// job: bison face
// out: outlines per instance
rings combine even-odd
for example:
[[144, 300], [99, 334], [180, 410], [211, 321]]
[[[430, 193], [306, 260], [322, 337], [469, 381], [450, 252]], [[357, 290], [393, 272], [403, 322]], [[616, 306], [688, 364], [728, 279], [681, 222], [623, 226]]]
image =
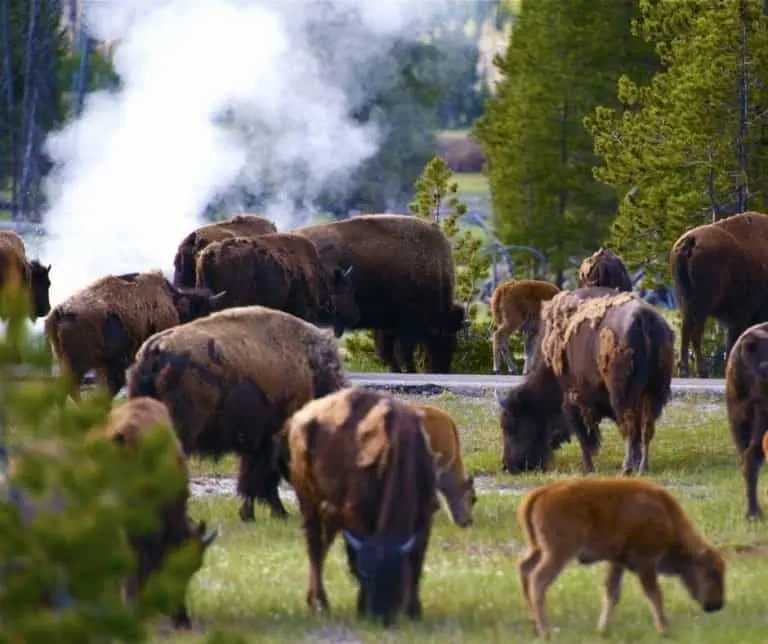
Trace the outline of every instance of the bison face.
[[715, 612], [721, 610], [725, 602], [725, 593], [724, 589], [725, 583], [725, 564], [720, 554], [713, 549], [707, 548], [684, 560], [678, 572], [683, 583], [692, 598], [702, 607], [705, 612]]
[[173, 282], [174, 286], [191, 288], [195, 285], [196, 275], [195, 271], [196, 261], [196, 237], [194, 233], [187, 236], [182, 242], [178, 250], [174, 259], [174, 275]]
[[189, 288], [179, 289], [172, 286], [174, 305], [178, 312], [181, 323], [185, 323], [208, 315], [222, 308], [226, 297], [226, 290], [214, 295], [211, 290], [203, 288], [199, 289], [193, 288]]
[[352, 268], [351, 266], [345, 269], [338, 267], [334, 268], [333, 277], [334, 323], [335, 334], [339, 338], [345, 328], [355, 328], [360, 318], [360, 314], [355, 295], [354, 286], [351, 278]]
[[448, 512], [455, 524], [463, 528], [473, 524], [472, 511], [477, 499], [472, 476], [463, 480], [452, 466], [438, 472], [437, 479], [437, 485], [440, 492], [440, 498], [447, 506]]
[[512, 391], [503, 403], [500, 421], [503, 438], [503, 466], [508, 473], [514, 474], [526, 471], [545, 470], [551, 456], [553, 439], [550, 429], [555, 424], [551, 408], [534, 398], [526, 389], [519, 388]]
[[32, 320], [45, 316], [50, 312], [51, 308], [49, 298], [49, 292], [51, 283], [49, 275], [51, 269], [51, 265], [45, 267], [36, 260], [33, 260], [30, 265], [30, 276], [33, 311], [30, 316]]

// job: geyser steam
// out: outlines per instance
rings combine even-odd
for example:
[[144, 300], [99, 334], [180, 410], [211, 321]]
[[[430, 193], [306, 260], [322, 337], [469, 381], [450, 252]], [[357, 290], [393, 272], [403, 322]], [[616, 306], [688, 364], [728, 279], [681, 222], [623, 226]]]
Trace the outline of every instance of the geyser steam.
[[329, 1], [251, 0], [121, 0], [117, 2], [86, 2], [86, 23], [92, 36], [101, 41], [118, 41], [113, 62], [122, 84], [117, 91], [99, 91], [87, 96], [82, 116], [48, 138], [47, 150], [56, 166], [47, 187], [51, 206], [45, 217], [48, 238], [42, 259], [53, 264], [52, 304], [101, 275], [157, 268], [169, 271], [176, 246], [185, 233], [200, 223], [203, 210], [218, 195], [237, 186], [250, 187], [267, 177], [277, 188], [273, 206], [266, 210], [281, 230], [291, 225], [299, 187], [304, 201], [343, 179], [377, 150], [377, 132], [350, 119], [350, 113], [367, 99], [372, 81], [360, 74], [361, 64], [385, 53], [396, 40], [411, 40], [446, 10], [450, 0], [339, 0]]

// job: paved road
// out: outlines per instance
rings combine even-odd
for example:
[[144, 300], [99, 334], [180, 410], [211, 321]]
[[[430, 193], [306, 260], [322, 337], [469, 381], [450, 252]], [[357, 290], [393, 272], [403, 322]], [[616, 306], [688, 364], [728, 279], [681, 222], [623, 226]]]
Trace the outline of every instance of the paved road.
[[[478, 393], [498, 389], [502, 391], [520, 384], [523, 380], [522, 376], [500, 375], [431, 374], [358, 373], [349, 373], [350, 380], [355, 384], [362, 386], [389, 389], [421, 391], [426, 390], [470, 391], [474, 390]], [[683, 395], [698, 394], [723, 396], [725, 385], [725, 379], [674, 378], [672, 382], [672, 395]]]

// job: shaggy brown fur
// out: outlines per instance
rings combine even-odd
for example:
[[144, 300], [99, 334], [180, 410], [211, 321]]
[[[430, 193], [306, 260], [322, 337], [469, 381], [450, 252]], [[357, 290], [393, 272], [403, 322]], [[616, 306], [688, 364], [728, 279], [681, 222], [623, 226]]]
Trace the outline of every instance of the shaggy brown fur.
[[407, 403], [423, 414], [423, 425], [431, 451], [435, 454], [438, 473], [438, 487], [453, 522], [461, 527], [466, 527], [472, 524], [472, 510], [477, 501], [473, 476], [467, 476], [464, 466], [458, 429], [453, 419], [448, 413], [436, 406], [424, 403]]
[[703, 359], [701, 346], [705, 323], [709, 317], [713, 317], [727, 328], [726, 351], [728, 355], [736, 340], [748, 327], [768, 320], [768, 215], [754, 212], [746, 212], [689, 230], [678, 238], [670, 252], [670, 266], [681, 314], [681, 343], [679, 369], [682, 377], [689, 376], [689, 345], [693, 344], [698, 377], [708, 377], [709, 370]]
[[173, 284], [178, 287], [193, 287], [196, 279], [195, 270], [198, 254], [211, 242], [238, 236], [254, 237], [259, 235], [278, 232], [276, 226], [269, 220], [261, 216], [240, 214], [224, 220], [201, 226], [187, 235], [181, 242], [174, 258], [174, 273]]
[[765, 458], [763, 441], [768, 435], [768, 323], [762, 323], [748, 328], [735, 343], [726, 363], [726, 402], [732, 438], [739, 457], [745, 484], [747, 504], [747, 519], [755, 519], [762, 518], [763, 514], [757, 498], [757, 486], [759, 473]]
[[622, 291], [632, 291], [631, 279], [627, 269], [620, 257], [611, 251], [601, 247], [598, 251], [583, 260], [578, 271], [578, 287], [598, 287], [613, 288]]
[[13, 231], [0, 231], [0, 290], [14, 292], [21, 288], [27, 289], [29, 296], [29, 318], [34, 320], [47, 314], [50, 310], [49, 294], [50, 286], [50, 280], [49, 275], [51, 266], [44, 267], [36, 260], [28, 261], [24, 244], [20, 236]]
[[615, 421], [625, 442], [624, 474], [634, 470], [647, 471], [649, 445], [655, 433], [655, 424], [669, 398], [673, 360], [674, 333], [661, 315], [637, 297], [606, 288], [588, 288], [559, 294], [543, 305], [541, 330], [533, 369], [523, 384], [512, 390], [502, 404], [501, 426], [503, 431], [505, 468], [511, 472], [545, 468], [555, 444], [563, 441], [555, 432], [566, 430], [567, 434], [575, 433], [581, 446], [583, 472], [593, 472], [592, 455], [600, 445], [600, 420], [609, 418]]
[[338, 531], [344, 531], [349, 568], [359, 583], [357, 609], [360, 616], [369, 614], [390, 623], [401, 608], [413, 619], [422, 616], [419, 586], [434, 513], [437, 508], [435, 465], [421, 422], [421, 414], [388, 394], [351, 387], [311, 402], [294, 415], [287, 424], [292, 481], [300, 505], [310, 562], [307, 603], [313, 610], [318, 603], [323, 610], [330, 608], [322, 578], [322, 568], [326, 555]]
[[610, 478], [559, 481], [538, 487], [525, 497], [518, 510], [518, 522], [524, 533], [528, 551], [518, 564], [520, 583], [532, 619], [540, 635], [546, 635], [548, 628], [544, 607], [547, 590], [569, 562], [575, 559], [583, 566], [603, 561], [609, 562], [598, 629], [602, 634], [606, 631], [620, 597], [622, 577], [626, 569], [637, 574], [649, 603], [655, 627], [662, 634], [666, 631], [668, 622], [658, 581], [658, 574], [678, 577], [692, 598], [707, 612], [720, 611], [725, 603], [725, 562], [720, 552], [703, 539], [690, 522], [677, 500], [661, 486], [637, 479]]
[[451, 359], [456, 345], [456, 335], [464, 323], [464, 309], [454, 304], [455, 274], [450, 242], [436, 225], [411, 216], [397, 215], [362, 215], [340, 221], [303, 227], [292, 231], [305, 235], [315, 243], [322, 261], [331, 268], [351, 266], [353, 287], [360, 315], [356, 328], [387, 330], [403, 342], [403, 351], [411, 355], [419, 342], [425, 345], [427, 370], [435, 372], [449, 372]]
[[358, 316], [349, 276], [350, 269], [335, 268], [331, 273], [321, 262], [314, 244], [304, 236], [296, 234], [276, 233], [262, 235], [256, 238], [238, 237], [212, 242], [198, 255], [196, 273], [196, 287], [207, 287], [215, 292], [226, 291], [225, 307], [244, 306], [257, 304], [284, 311], [318, 325], [334, 327], [338, 338], [346, 326], [354, 326]]
[[85, 374], [95, 368], [100, 385], [114, 397], [125, 384], [125, 373], [140, 345], [155, 332], [204, 316], [219, 307], [223, 294], [214, 295], [207, 289], [176, 289], [158, 270], [152, 272], [105, 276], [94, 282], [55, 307], [45, 320], [45, 331], [64, 374], [71, 378], [71, 394], [74, 400], [80, 401], [80, 385]]
[[142, 345], [127, 375], [129, 397], [150, 396], [162, 401], [168, 406], [185, 453], [218, 459], [226, 453], [236, 452], [241, 458], [237, 492], [244, 498], [239, 515], [245, 521], [254, 520], [254, 499], [268, 503], [274, 517], [288, 516], [277, 492], [280, 474], [274, 453], [274, 437], [288, 417], [310, 400], [338, 390], [346, 384], [336, 341], [331, 334], [287, 313], [259, 306], [232, 308], [155, 334]]
[[517, 369], [509, 350], [509, 336], [521, 330], [524, 336], [525, 358], [523, 374], [527, 374], [530, 368], [539, 324], [542, 302], [549, 300], [560, 292], [559, 288], [550, 282], [535, 280], [517, 280], [511, 279], [498, 285], [492, 295], [490, 305], [493, 321], [496, 328], [492, 336], [493, 372], [499, 373], [502, 356], [510, 373], [516, 373]]
[[[127, 583], [127, 599], [133, 603], [151, 575], [159, 569], [166, 555], [193, 539], [197, 544], [198, 559], [196, 569], [201, 567], [205, 551], [217, 536], [217, 531], [207, 534], [205, 520], [195, 524], [188, 515], [187, 505], [189, 497], [189, 478], [185, 455], [172, 430], [173, 425], [166, 406], [152, 398], [140, 397], [127, 401], [111, 410], [104, 432], [105, 437], [123, 446], [130, 453], [149, 432], [162, 431], [171, 433], [177, 446], [175, 458], [185, 480], [183, 493], [162, 508], [160, 528], [156, 533], [132, 536], [131, 544], [137, 555], [138, 563], [137, 573]], [[189, 628], [191, 624], [185, 602], [182, 598], [179, 608], [171, 616], [175, 627]]]

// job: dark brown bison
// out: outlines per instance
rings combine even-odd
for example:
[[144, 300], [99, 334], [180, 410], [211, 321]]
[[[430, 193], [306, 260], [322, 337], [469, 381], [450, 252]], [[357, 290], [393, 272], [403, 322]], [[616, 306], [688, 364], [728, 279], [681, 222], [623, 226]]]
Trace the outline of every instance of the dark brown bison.
[[768, 428], [768, 323], [762, 323], [748, 328], [736, 341], [726, 363], [726, 401], [732, 438], [741, 462], [746, 491], [748, 519], [757, 519], [763, 516], [757, 497], [757, 488], [758, 478], [765, 456], [762, 445]]
[[410, 618], [420, 618], [422, 611], [419, 587], [434, 514], [437, 509], [435, 462], [421, 423], [422, 414], [387, 394], [355, 388], [348, 388], [307, 404], [288, 421], [286, 430], [290, 453], [291, 482], [295, 489], [301, 510], [310, 563], [310, 572], [307, 602], [313, 611], [317, 604], [327, 612], [329, 605], [322, 578], [322, 569], [326, 555], [339, 531], [344, 535], [349, 568], [359, 584], [357, 611], [359, 616], [372, 615], [388, 625], [402, 608]]
[[[151, 432], [160, 431], [171, 433], [176, 447], [176, 460], [184, 481], [183, 492], [161, 509], [160, 527], [155, 533], [129, 536], [130, 543], [137, 556], [137, 573], [128, 580], [126, 596], [129, 602], [133, 603], [151, 575], [159, 569], [166, 555], [192, 540], [196, 545], [195, 551], [199, 557], [195, 570], [201, 567], [205, 551], [215, 539], [218, 531], [207, 532], [205, 522], [194, 523], [188, 514], [187, 506], [189, 497], [189, 478], [186, 459], [181, 446], [173, 432], [171, 419], [165, 406], [156, 400], [140, 396], [113, 408], [109, 416], [104, 435], [125, 449], [129, 459], [131, 451]], [[172, 615], [173, 625], [177, 628], [189, 628], [191, 624], [183, 596], [179, 607]]]
[[562, 292], [542, 305], [542, 327], [532, 370], [523, 384], [512, 390], [502, 404], [501, 422], [504, 444], [504, 466], [510, 472], [545, 468], [552, 453], [552, 444], [559, 444], [570, 432], [575, 434], [581, 446], [583, 472], [593, 472], [592, 455], [600, 445], [599, 423], [605, 417], [615, 421], [625, 442], [624, 474], [636, 469], [641, 472], [648, 470], [648, 450], [655, 431], [655, 424], [669, 398], [673, 363], [674, 333], [661, 315], [632, 293], [618, 293], [613, 289], [591, 288]]
[[14, 291], [20, 288], [25, 288], [29, 296], [29, 316], [31, 320], [47, 315], [51, 308], [49, 299], [51, 266], [44, 266], [37, 260], [28, 260], [23, 241], [19, 235], [11, 231], [0, 231], [0, 290]]
[[125, 384], [125, 371], [131, 363], [138, 348], [147, 338], [158, 331], [204, 316], [221, 307], [222, 293], [214, 294], [206, 289], [180, 289], [174, 286], [158, 271], [106, 276], [97, 280], [55, 307], [45, 320], [45, 332], [63, 372], [71, 379], [71, 394], [74, 400], [80, 400], [80, 386], [86, 373], [92, 369], [96, 370], [98, 383], [114, 397]]
[[537, 280], [519, 280], [511, 279], [498, 285], [492, 295], [490, 305], [493, 321], [496, 328], [492, 336], [493, 372], [499, 374], [502, 356], [510, 373], [516, 373], [516, 368], [509, 350], [509, 335], [521, 330], [524, 337], [525, 357], [523, 375], [529, 372], [535, 348], [535, 341], [538, 331], [542, 303], [549, 300], [561, 291], [557, 286], [549, 282]]
[[196, 284], [198, 288], [205, 287], [217, 292], [226, 292], [224, 303], [226, 307], [258, 305], [285, 311], [319, 326], [333, 326], [339, 336], [344, 328], [356, 324], [358, 315], [349, 275], [351, 268], [336, 267], [331, 271], [322, 263], [313, 243], [303, 235], [287, 233], [274, 233], [252, 238], [236, 237], [213, 242], [197, 255]]
[[307, 236], [315, 245], [323, 262], [332, 269], [352, 267], [351, 279], [360, 316], [355, 328], [389, 331], [403, 342], [406, 353], [420, 343], [424, 344], [428, 371], [449, 372], [457, 334], [464, 322], [464, 309], [454, 303], [455, 273], [450, 243], [437, 225], [415, 217], [400, 215], [362, 215], [339, 221], [302, 227], [292, 231]]
[[546, 635], [548, 630], [544, 607], [547, 590], [569, 562], [575, 559], [584, 566], [603, 561], [609, 562], [602, 610], [598, 624], [600, 633], [607, 631], [614, 609], [619, 600], [623, 573], [628, 570], [636, 574], [650, 603], [654, 624], [659, 633], [665, 633], [668, 623], [658, 582], [659, 574], [679, 577], [690, 595], [707, 612], [720, 611], [725, 603], [725, 562], [720, 552], [705, 541], [696, 530], [675, 498], [661, 486], [637, 479], [609, 478], [558, 481], [541, 486], [528, 493], [519, 507], [518, 521], [524, 533], [528, 551], [518, 564], [521, 587], [531, 616], [540, 635]]
[[245, 521], [254, 520], [254, 499], [267, 503], [275, 517], [288, 516], [277, 492], [280, 477], [285, 475], [275, 454], [275, 436], [287, 418], [309, 401], [342, 388], [346, 383], [336, 341], [331, 333], [284, 312], [259, 306], [232, 308], [155, 334], [142, 345], [127, 375], [129, 397], [150, 396], [164, 402], [169, 409], [185, 453], [217, 458], [232, 451], [241, 457], [237, 488], [243, 499], [239, 516]]
[[707, 377], [709, 371], [704, 361], [701, 348], [703, 332], [707, 318], [713, 317], [727, 328], [726, 354], [730, 354], [731, 349], [736, 340], [748, 327], [768, 320], [768, 215], [755, 212], [746, 212], [689, 230], [678, 238], [670, 253], [670, 266], [681, 316], [680, 376], [689, 376], [689, 344], [692, 344], [699, 377]]
[[269, 220], [261, 216], [240, 214], [224, 220], [201, 226], [184, 237], [179, 246], [174, 259], [174, 270], [173, 285], [190, 288], [194, 286], [196, 278], [195, 271], [198, 254], [211, 242], [238, 236], [255, 236], [277, 232], [276, 226]]
[[620, 257], [609, 250], [602, 248], [583, 260], [578, 271], [578, 287], [601, 287], [617, 289], [621, 291], [632, 291], [631, 279], [627, 269]]

